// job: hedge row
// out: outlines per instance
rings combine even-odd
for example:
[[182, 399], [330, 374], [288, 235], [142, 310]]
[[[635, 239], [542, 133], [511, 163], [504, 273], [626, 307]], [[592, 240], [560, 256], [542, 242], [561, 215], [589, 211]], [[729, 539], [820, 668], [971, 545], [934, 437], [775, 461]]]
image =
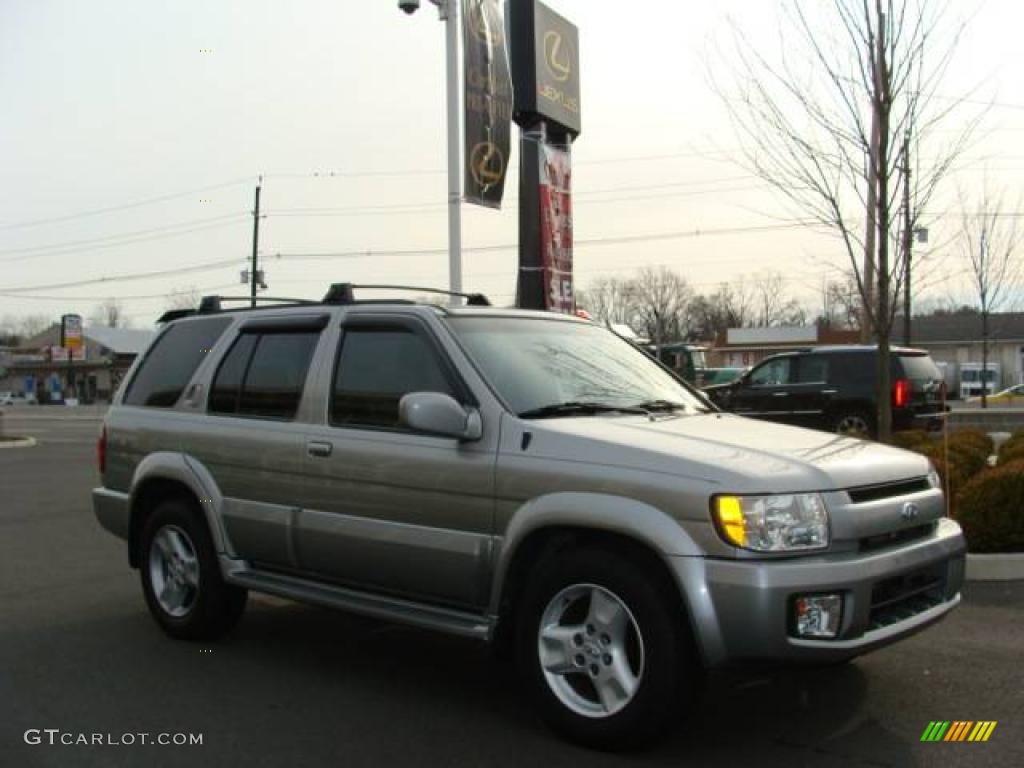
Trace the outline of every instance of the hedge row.
[[950, 512], [962, 526], [971, 552], [999, 552], [1024, 551], [1024, 430], [1017, 431], [999, 448], [996, 467], [989, 468], [989, 457], [995, 452], [991, 438], [980, 430], [964, 429], [948, 434], [948, 445], [918, 429], [894, 435], [894, 443], [927, 456], [932, 462], [949, 492], [948, 501]]
[[1024, 552], [1024, 459], [1017, 459], [979, 473], [965, 484], [959, 492], [956, 518], [962, 527], [971, 552]]

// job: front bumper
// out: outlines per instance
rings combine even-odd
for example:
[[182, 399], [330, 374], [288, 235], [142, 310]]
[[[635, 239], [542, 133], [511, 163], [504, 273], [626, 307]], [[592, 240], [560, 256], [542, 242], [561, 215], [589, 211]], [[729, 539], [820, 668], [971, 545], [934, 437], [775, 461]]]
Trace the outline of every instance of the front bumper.
[[[694, 631], [708, 667], [730, 662], [762, 660], [824, 662], [845, 660], [885, 645], [920, 630], [943, 617], [959, 603], [966, 549], [960, 527], [952, 520], [942, 518], [931, 536], [902, 546], [877, 552], [755, 561], [722, 560], [694, 557], [671, 557], [671, 564], [687, 598]], [[795, 637], [791, 626], [792, 602], [798, 594], [841, 593], [844, 599], [839, 634], [835, 639], [804, 639]], [[931, 589], [920, 591], [926, 579]]]
[[101, 487], [93, 489], [92, 494], [93, 507], [95, 515], [103, 528], [126, 541], [129, 537], [130, 507], [130, 498], [128, 494]]

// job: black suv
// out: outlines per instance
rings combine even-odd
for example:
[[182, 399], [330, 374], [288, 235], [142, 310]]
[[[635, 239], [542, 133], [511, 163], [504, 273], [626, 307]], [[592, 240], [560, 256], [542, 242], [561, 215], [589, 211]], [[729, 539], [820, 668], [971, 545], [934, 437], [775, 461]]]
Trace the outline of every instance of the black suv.
[[[741, 415], [853, 435], [870, 436], [875, 435], [877, 410], [875, 389], [877, 346], [831, 346], [775, 355], [764, 360], [733, 383], [705, 388], [705, 393], [721, 408]], [[939, 426], [939, 415], [943, 412], [942, 375], [926, 351], [906, 348], [892, 348], [891, 356], [893, 428], [898, 430], [915, 427], [932, 428]]]

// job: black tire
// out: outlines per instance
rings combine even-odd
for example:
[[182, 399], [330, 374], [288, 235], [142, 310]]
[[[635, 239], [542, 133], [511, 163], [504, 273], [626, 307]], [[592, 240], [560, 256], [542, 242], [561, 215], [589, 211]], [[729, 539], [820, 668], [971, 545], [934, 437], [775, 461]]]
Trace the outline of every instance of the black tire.
[[[641, 563], [610, 550], [589, 547], [561, 552], [542, 566], [536, 576], [527, 584], [517, 613], [516, 640], [517, 667], [543, 719], [560, 734], [586, 747], [614, 751], [653, 744], [679, 712], [680, 694], [699, 688], [696, 659], [677, 600], [671, 600], [663, 582]], [[627, 608], [642, 643], [643, 668], [631, 699], [620, 709], [609, 714], [581, 714], [563, 700], [549, 681], [541, 662], [539, 633], [546, 611], [556, 598], [578, 587], [595, 586], [617, 598]], [[589, 685], [596, 695], [597, 685], [587, 678], [586, 668], [572, 672], [573, 687]], [[579, 650], [597, 653], [589, 645]], [[569, 674], [560, 678], [569, 682]]]
[[[175, 638], [194, 641], [210, 641], [222, 637], [238, 623], [244, 610], [247, 598], [247, 590], [225, 583], [221, 574], [214, 546], [205, 520], [201, 512], [195, 505], [178, 499], [159, 502], [148, 517], [142, 531], [139, 563], [143, 591], [149, 611], [164, 631]], [[195, 585], [187, 588], [187, 597], [180, 608], [180, 615], [174, 615], [165, 608], [155, 591], [154, 579], [160, 581], [167, 569], [159, 553], [154, 554], [154, 540], [158, 534], [165, 537], [168, 530], [176, 536], [181, 535], [194, 553], [198, 572]]]
[[[832, 424], [833, 430], [836, 434], [865, 438], [873, 438], [876, 432], [874, 418], [869, 412], [863, 409], [855, 408], [840, 411], [834, 416]], [[854, 428], [858, 425], [862, 425], [861, 431]]]

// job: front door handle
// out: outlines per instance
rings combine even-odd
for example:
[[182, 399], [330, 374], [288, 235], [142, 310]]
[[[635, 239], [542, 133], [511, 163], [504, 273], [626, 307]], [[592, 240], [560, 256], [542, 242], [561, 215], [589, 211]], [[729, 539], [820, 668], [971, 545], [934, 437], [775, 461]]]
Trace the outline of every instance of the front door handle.
[[826, 389], [821, 391], [821, 394], [826, 395], [833, 395], [837, 393], [837, 389]]
[[332, 454], [333, 446], [331, 443], [322, 441], [312, 441], [307, 444], [307, 452], [310, 457], [328, 457]]
[[772, 397], [787, 397], [789, 393], [787, 392], [774, 392]]

